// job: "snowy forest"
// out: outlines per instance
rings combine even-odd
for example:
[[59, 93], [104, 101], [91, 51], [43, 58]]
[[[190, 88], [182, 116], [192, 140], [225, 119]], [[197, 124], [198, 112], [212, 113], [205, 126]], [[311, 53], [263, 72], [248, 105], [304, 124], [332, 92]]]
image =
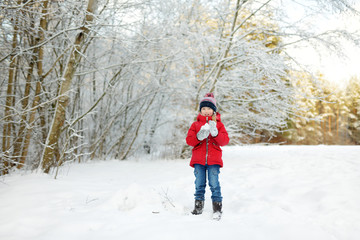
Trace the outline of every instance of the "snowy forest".
[[[354, 75], [343, 89], [329, 83], [321, 73], [313, 73], [297, 62], [288, 49], [308, 45], [341, 55], [343, 43], [359, 44], [359, 33], [337, 28], [322, 31], [314, 26], [313, 17], [320, 15], [348, 15], [358, 18], [360, 14], [352, 1], [340, 0], [308, 0], [302, 1], [282, 0], [167, 0], [80, 0], [76, 1], [56, 0], [1, 0], [0, 5], [0, 123], [1, 137], [0, 174], [7, 174], [13, 169], [38, 169], [46, 173], [67, 162], [79, 162], [91, 159], [127, 159], [132, 156], [149, 154], [161, 158], [189, 158], [190, 151], [185, 142], [186, 132], [197, 114], [199, 101], [208, 92], [213, 92], [218, 103], [218, 108], [230, 137], [232, 145], [260, 143], [267, 144], [327, 144], [356, 145], [360, 143], [360, 78]], [[305, 9], [304, 14], [299, 20], [286, 12], [288, 5]]]

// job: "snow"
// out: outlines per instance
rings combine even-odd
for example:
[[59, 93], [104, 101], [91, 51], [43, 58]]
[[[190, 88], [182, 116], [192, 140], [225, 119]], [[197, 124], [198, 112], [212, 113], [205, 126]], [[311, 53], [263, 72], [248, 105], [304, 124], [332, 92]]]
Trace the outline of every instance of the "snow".
[[223, 196], [223, 215], [220, 221], [212, 221], [210, 191], [207, 187], [204, 214], [197, 216], [189, 214], [193, 207], [194, 179], [193, 170], [189, 165], [189, 160], [174, 160], [134, 159], [127, 161], [99, 161], [63, 166], [56, 181], [52, 175], [24, 172], [17, 172], [0, 179], [0, 239], [13, 240], [23, 240], [30, 239], [43, 240], [120, 239], [124, 240], [137, 239], [233, 239], [260, 240], [352, 240], [359, 239], [360, 227], [360, 150], [358, 146], [239, 146], [224, 148], [224, 166], [221, 170], [220, 178]]

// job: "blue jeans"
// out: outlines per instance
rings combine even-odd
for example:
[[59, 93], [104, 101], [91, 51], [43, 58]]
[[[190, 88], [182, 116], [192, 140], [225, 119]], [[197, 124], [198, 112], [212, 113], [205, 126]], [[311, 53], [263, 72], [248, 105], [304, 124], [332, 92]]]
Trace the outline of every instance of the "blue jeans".
[[206, 177], [206, 172], [208, 172], [208, 177], [210, 189], [212, 193], [212, 201], [217, 202], [222, 202], [221, 189], [218, 176], [220, 172], [220, 166], [218, 165], [206, 165], [204, 166], [199, 164], [195, 164], [194, 167], [194, 174], [196, 178], [195, 181], [195, 200], [199, 200], [204, 201], [205, 199]]

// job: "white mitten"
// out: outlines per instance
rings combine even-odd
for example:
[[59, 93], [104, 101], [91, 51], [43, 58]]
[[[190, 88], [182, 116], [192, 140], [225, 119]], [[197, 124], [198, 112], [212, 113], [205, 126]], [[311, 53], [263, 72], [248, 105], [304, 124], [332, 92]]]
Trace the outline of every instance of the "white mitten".
[[215, 121], [211, 121], [210, 119], [209, 123], [210, 129], [210, 134], [214, 137], [216, 137], [218, 134], [218, 130], [216, 126], [216, 122]]
[[197, 136], [198, 140], [202, 141], [203, 140], [209, 136], [210, 131], [210, 127], [208, 123], [204, 124], [206, 125], [203, 125], [197, 134]]

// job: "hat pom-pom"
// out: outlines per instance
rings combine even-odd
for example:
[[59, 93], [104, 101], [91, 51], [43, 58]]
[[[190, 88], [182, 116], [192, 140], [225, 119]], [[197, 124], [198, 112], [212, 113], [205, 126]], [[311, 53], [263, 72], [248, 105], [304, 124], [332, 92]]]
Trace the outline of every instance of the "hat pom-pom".
[[214, 94], [212, 93], [207, 93], [206, 95], [205, 93], [205, 97], [209, 97], [214, 98]]

